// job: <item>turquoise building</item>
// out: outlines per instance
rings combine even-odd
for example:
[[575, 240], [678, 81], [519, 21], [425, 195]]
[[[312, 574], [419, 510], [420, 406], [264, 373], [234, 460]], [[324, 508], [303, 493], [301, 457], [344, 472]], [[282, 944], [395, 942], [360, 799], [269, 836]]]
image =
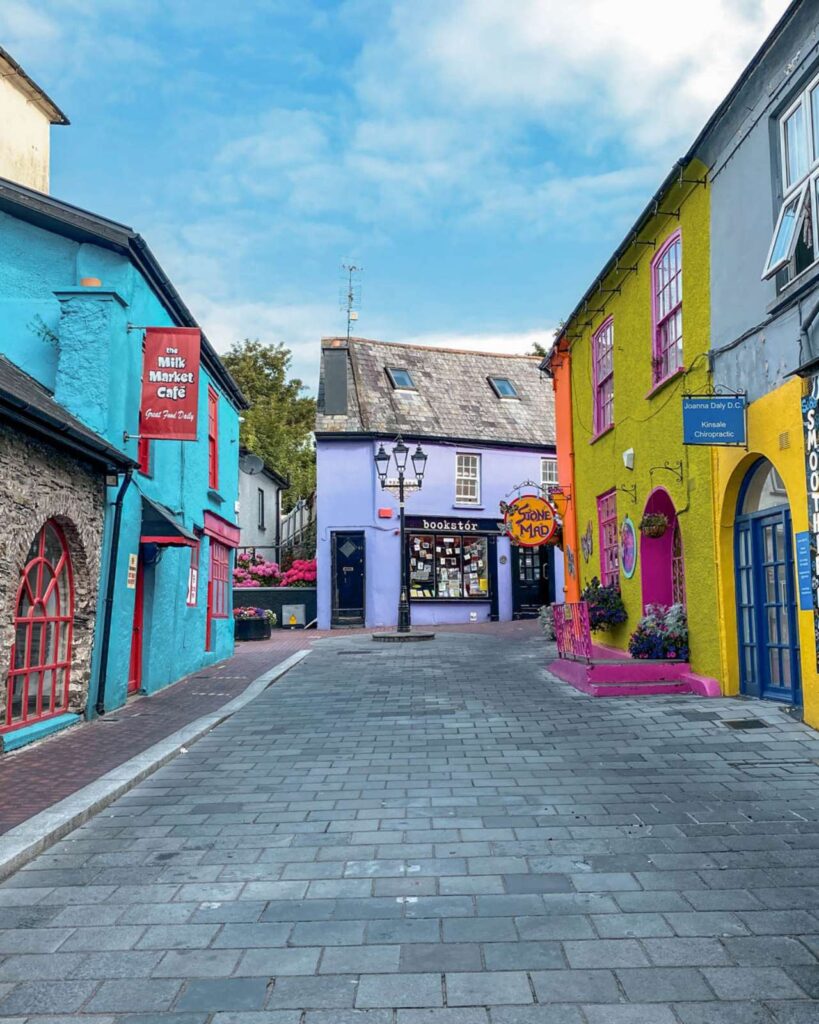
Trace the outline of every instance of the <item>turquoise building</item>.
[[0, 376], [0, 660], [0, 733], [8, 749], [85, 716], [122, 706], [130, 693], [151, 693], [233, 653], [231, 586], [232, 553], [240, 538], [237, 526], [239, 415], [247, 403], [203, 333], [198, 388], [198, 432], [196, 441], [146, 440], [139, 437], [144, 331], [154, 327], [197, 328], [194, 318], [142, 238], [132, 230], [5, 179], [0, 179], [0, 356], [9, 373]]

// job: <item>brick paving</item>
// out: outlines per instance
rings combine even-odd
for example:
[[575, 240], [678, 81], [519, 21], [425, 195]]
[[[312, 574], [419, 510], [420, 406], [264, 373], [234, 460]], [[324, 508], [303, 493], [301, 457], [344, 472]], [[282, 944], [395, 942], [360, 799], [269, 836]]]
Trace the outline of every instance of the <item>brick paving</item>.
[[[200, 717], [215, 711], [238, 695], [257, 677], [322, 636], [339, 636], [338, 632], [278, 630], [269, 641], [238, 644], [235, 657], [204, 669], [149, 697], [132, 697], [125, 706], [108, 713], [104, 718], [84, 723], [41, 743], [0, 759], [0, 835], [78, 790]], [[445, 627], [450, 630], [474, 632], [490, 631], [504, 636], [529, 635], [538, 629], [532, 620], [526, 622], [481, 624]]]
[[[769, 704], [681, 696], [594, 700], [556, 681], [545, 672], [542, 639], [447, 633], [428, 645], [376, 645], [366, 636], [318, 641], [308, 659], [202, 740], [0, 886], [0, 1018], [39, 1024], [58, 1021], [200, 1024], [817, 1024], [819, 1009], [819, 736]], [[762, 728], [731, 729], [735, 720], [762, 723]]]

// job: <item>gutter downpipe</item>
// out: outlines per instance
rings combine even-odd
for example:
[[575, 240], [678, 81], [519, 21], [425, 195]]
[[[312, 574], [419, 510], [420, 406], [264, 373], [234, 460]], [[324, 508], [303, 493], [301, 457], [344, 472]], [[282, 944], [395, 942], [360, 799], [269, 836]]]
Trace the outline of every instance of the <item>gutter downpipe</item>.
[[108, 658], [118, 553], [124, 496], [132, 478], [133, 468], [127, 467], [115, 501], [115, 510], [108, 573], [107, 577], [100, 660], [100, 674], [95, 709], [98, 715], [105, 715], [105, 694], [108, 671]]

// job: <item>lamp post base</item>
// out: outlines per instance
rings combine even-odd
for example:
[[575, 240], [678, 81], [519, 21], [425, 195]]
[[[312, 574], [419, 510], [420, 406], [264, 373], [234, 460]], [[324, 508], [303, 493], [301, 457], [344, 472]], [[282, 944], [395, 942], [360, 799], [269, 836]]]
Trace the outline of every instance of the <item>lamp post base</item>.
[[373, 641], [383, 643], [400, 643], [429, 641], [435, 638], [436, 634], [431, 632], [386, 632], [382, 633], [374, 633], [372, 636]]

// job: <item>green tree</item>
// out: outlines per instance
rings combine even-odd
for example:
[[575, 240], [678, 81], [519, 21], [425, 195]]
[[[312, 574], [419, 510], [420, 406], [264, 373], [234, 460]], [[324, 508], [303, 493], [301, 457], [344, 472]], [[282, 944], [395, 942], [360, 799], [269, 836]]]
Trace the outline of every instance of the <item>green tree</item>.
[[221, 359], [237, 382], [252, 407], [243, 413], [244, 419], [240, 426], [240, 441], [242, 445], [265, 460], [276, 471], [290, 480], [290, 489], [282, 494], [282, 511], [288, 511], [300, 497], [308, 497], [316, 487], [315, 450], [312, 436], [316, 410], [315, 399], [304, 394], [304, 384], [300, 379], [288, 377], [293, 355], [283, 343], [267, 344], [257, 340], [246, 339], [235, 343]]

